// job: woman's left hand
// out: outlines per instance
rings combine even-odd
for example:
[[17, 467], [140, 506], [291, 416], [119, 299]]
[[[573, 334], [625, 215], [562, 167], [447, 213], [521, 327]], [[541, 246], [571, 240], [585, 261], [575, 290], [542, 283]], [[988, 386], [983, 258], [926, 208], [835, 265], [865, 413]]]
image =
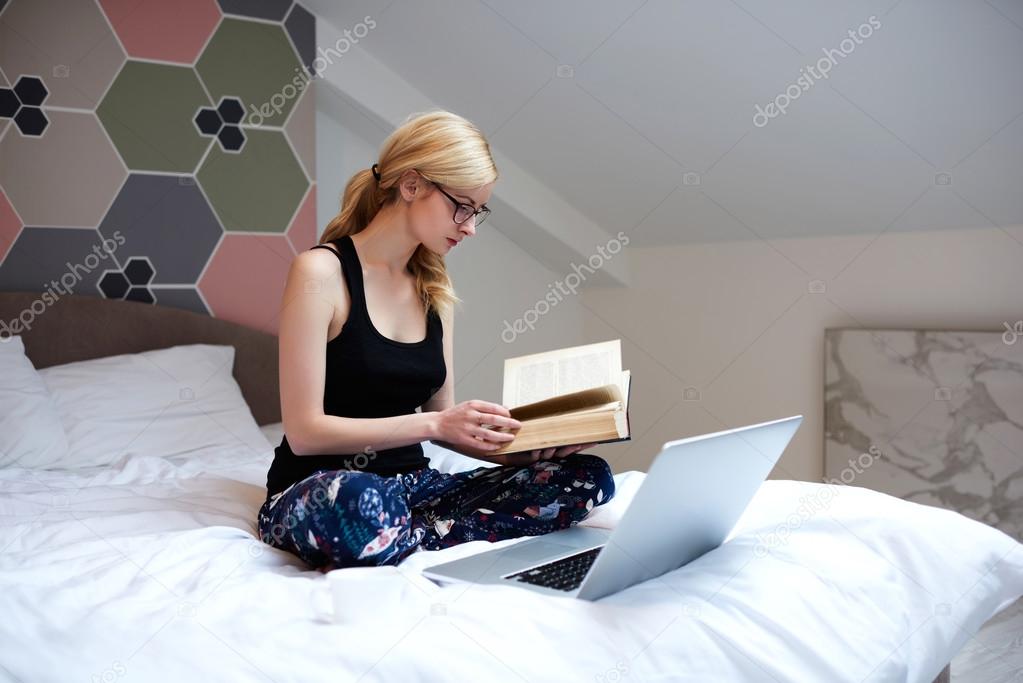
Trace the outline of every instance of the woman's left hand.
[[[587, 443], [544, 449], [539, 449], [496, 455], [492, 455], [482, 452], [464, 453], [473, 457], [502, 465], [527, 465], [542, 460], [549, 460], [553, 458], [563, 458], [577, 452], [594, 447], [597, 443]], [[443, 443], [438, 445], [449, 447]]]

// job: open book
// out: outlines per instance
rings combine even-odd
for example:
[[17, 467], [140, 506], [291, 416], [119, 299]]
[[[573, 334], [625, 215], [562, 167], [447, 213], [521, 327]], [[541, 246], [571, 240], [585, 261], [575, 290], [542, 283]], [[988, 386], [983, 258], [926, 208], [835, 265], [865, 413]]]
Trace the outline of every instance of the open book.
[[489, 454], [509, 453], [584, 443], [606, 443], [629, 440], [631, 436], [627, 411], [631, 379], [630, 371], [621, 369], [621, 341], [617, 339], [608, 341], [505, 359], [502, 403], [522, 425], [514, 440]]

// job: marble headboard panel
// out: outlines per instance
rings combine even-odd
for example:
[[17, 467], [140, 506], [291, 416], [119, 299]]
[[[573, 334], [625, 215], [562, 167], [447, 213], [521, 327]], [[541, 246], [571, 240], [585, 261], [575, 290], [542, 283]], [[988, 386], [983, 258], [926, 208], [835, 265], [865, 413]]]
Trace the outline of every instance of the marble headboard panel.
[[997, 528], [1023, 542], [1023, 336], [1003, 332], [833, 329], [825, 330], [825, 478], [870, 488], [913, 501], [952, 509]]

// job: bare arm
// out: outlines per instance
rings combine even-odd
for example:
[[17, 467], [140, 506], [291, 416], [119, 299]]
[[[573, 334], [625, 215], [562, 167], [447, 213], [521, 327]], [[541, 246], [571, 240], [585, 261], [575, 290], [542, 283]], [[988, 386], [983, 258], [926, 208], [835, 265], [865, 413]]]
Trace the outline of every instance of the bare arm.
[[296, 455], [310, 455], [378, 451], [421, 442], [436, 437], [437, 413], [418, 413], [382, 418], [352, 418], [328, 415], [323, 412], [326, 365], [325, 352], [330, 326], [336, 307], [342, 320], [346, 320], [350, 309], [350, 300], [337, 258], [322, 249], [305, 251], [296, 256], [290, 267], [280, 310], [279, 345], [280, 388], [282, 419], [289, 444]]

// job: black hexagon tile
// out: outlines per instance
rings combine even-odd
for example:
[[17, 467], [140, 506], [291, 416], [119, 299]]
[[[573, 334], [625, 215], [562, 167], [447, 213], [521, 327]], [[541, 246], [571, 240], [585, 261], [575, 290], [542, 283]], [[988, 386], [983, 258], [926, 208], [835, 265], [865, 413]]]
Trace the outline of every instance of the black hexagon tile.
[[0, 117], [13, 119], [22, 135], [31, 136], [41, 136], [50, 122], [40, 107], [48, 95], [48, 91], [39, 77], [22, 75], [18, 80], [13, 88], [0, 88]]
[[133, 285], [148, 285], [155, 274], [155, 270], [147, 257], [133, 257], [127, 263], [124, 269], [124, 274], [129, 282]]
[[155, 303], [155, 298], [151, 292], [147, 287], [132, 287], [125, 296], [125, 300], [151, 304]]
[[23, 135], [30, 136], [41, 136], [49, 122], [42, 110], [38, 107], [22, 106], [14, 117], [14, 121]]
[[41, 79], [35, 76], [21, 76], [15, 85], [14, 90], [23, 105], [40, 106], [48, 95], [48, 92]]
[[229, 152], [239, 152], [245, 144], [245, 137], [239, 125], [244, 116], [244, 109], [240, 99], [233, 97], [222, 97], [216, 109], [208, 107], [200, 108], [193, 121], [200, 133], [205, 136], [215, 136], [223, 150]]
[[12, 88], [0, 88], [0, 117], [7, 118], [12, 118], [20, 107], [20, 103]]
[[242, 106], [241, 101], [236, 98], [223, 97], [218, 105], [217, 111], [224, 123], [232, 124], [236, 124], [240, 123], [244, 115], [244, 110]]
[[98, 287], [105, 298], [112, 299], [122, 299], [128, 291], [130, 284], [124, 274], [119, 271], [105, 271], [98, 282]]
[[148, 287], [155, 274], [155, 269], [147, 256], [130, 257], [122, 271], [110, 270], [104, 272], [97, 284], [98, 289], [107, 299], [122, 299], [146, 303], [155, 303], [155, 296]]
[[197, 114], [194, 121], [200, 133], [206, 136], [212, 136], [218, 133], [222, 125], [222, 121], [216, 110], [209, 108], [201, 108]]
[[218, 135], [218, 139], [222, 148], [226, 151], [230, 151], [235, 152], [240, 151], [245, 142], [245, 138], [243, 132], [238, 126], [230, 125], [225, 125]]

